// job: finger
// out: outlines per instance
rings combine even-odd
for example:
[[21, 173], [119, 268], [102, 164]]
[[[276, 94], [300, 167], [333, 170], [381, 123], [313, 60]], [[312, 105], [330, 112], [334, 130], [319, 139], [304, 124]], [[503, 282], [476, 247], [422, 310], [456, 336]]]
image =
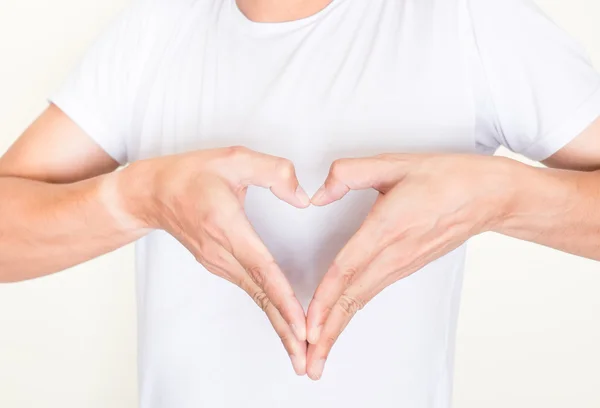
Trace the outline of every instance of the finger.
[[398, 279], [393, 275], [396, 270], [394, 262], [397, 257], [396, 252], [388, 249], [370, 265], [375, 265], [374, 269], [370, 266], [357, 279], [337, 300], [331, 309], [323, 326], [317, 342], [310, 345], [307, 361], [307, 373], [311, 379], [316, 380], [321, 378], [327, 360], [332, 348], [353, 317], [376, 295]]
[[406, 155], [382, 155], [378, 156], [365, 158], [353, 158], [336, 160], [332, 165], [327, 178], [323, 185], [315, 194], [311, 200], [312, 204], [319, 206], [327, 205], [342, 198], [351, 190], [360, 190], [372, 188], [384, 193], [393, 185], [402, 179], [407, 172], [409, 160]]
[[247, 149], [241, 148], [238, 157], [240, 165], [237, 172], [237, 178], [236, 182], [241, 182], [243, 186], [253, 185], [270, 189], [274, 195], [293, 206], [304, 208], [310, 206], [310, 198], [300, 185], [296, 175], [295, 168], [292, 162], [286, 159], [257, 152]]
[[326, 361], [333, 346], [354, 315], [364, 307], [364, 302], [358, 297], [351, 296], [348, 294], [343, 294], [333, 306], [325, 323], [318, 341], [316, 344], [311, 344], [307, 364], [307, 373], [311, 379], [316, 380], [321, 378]]
[[311, 379], [317, 380], [321, 378], [325, 364], [333, 346], [354, 316], [370, 301], [387, 287], [417, 271], [429, 262], [451, 251], [460, 245], [438, 238], [428, 237], [424, 239], [407, 239], [390, 246], [380, 253], [356, 279], [339, 298], [332, 308], [323, 326], [318, 342], [309, 346], [307, 358], [307, 373]]
[[291, 286], [283, 273], [266, 247], [253, 229], [243, 212], [241, 212], [230, 219], [229, 227], [225, 232], [225, 246], [243, 267], [247, 274], [266, 294], [269, 302], [278, 310], [300, 342], [306, 340], [306, 318], [302, 307], [297, 299]]
[[306, 356], [307, 346], [306, 341], [300, 341], [292, 331], [290, 327], [277, 309], [273, 306], [265, 292], [251, 279], [247, 275], [240, 286], [254, 299], [257, 304], [266, 314], [273, 327], [280, 338], [291, 360], [294, 370], [297, 375], [302, 376], [306, 374]]
[[381, 196], [378, 200], [360, 228], [339, 253], [316, 290], [308, 309], [307, 318], [308, 342], [315, 345], [319, 338], [324, 324], [329, 314], [340, 297], [360, 275], [376, 256], [393, 242], [394, 236], [390, 229], [395, 224], [392, 211], [388, 208], [391, 204], [387, 197]]
[[266, 314], [273, 327], [280, 338], [291, 359], [294, 370], [298, 375], [304, 375], [306, 372], [306, 342], [298, 340], [288, 324], [282, 317], [277, 309], [273, 307], [264, 291], [253, 282], [239, 262], [233, 257], [234, 256], [218, 243], [211, 239], [206, 239], [202, 245], [202, 250], [196, 249], [195, 254], [197, 259], [204, 267], [212, 273], [230, 281], [238, 286], [245, 291]]
[[399, 279], [397, 274], [401, 261], [403, 247], [401, 243], [387, 248], [379, 254], [345, 291], [337, 300], [331, 309], [326, 320], [323, 325], [318, 341], [310, 345], [307, 360], [307, 373], [311, 379], [316, 380], [321, 378], [325, 364], [332, 348], [353, 317], [375, 296], [385, 288]]

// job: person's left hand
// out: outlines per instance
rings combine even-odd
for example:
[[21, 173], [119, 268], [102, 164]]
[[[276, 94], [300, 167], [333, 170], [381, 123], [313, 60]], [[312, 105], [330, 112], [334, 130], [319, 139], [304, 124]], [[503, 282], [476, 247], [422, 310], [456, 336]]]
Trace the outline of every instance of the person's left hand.
[[307, 373], [314, 380], [320, 379], [327, 358], [332, 347], [353, 316], [369, 301], [386, 287], [420, 269], [427, 264], [458, 247], [470, 237], [490, 229], [503, 218], [511, 203], [513, 184], [509, 172], [515, 162], [508, 159], [471, 155], [446, 154], [432, 155], [388, 154], [368, 158], [344, 159], [334, 162], [325, 183], [312, 199], [313, 205], [324, 206], [340, 199], [351, 190], [374, 188], [381, 193], [363, 224], [337, 256], [315, 292], [307, 313], [308, 349]]

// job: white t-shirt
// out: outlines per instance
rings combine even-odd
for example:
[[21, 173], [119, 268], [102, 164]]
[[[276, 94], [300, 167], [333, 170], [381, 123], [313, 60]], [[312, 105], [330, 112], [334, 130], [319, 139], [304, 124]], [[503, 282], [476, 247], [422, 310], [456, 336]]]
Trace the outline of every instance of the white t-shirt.
[[[429, 151], [492, 154], [500, 144], [538, 160], [548, 157], [585, 129], [600, 114], [600, 80], [581, 48], [527, 0], [336, 0], [312, 17], [285, 23], [255, 23], [244, 17], [234, 0], [145, 0], [132, 5], [97, 42], [52, 100], [120, 163], [185, 151], [239, 145], [293, 160], [300, 180], [310, 195], [320, 186], [333, 159], [382, 153]], [[140, 399], [142, 408], [242, 407], [253, 408], [399, 407], [410, 408], [446, 408], [450, 407], [455, 331], [463, 271], [464, 247], [432, 263], [419, 272], [389, 287], [356, 316], [333, 349], [323, 379], [315, 384], [306, 377], [296, 377], [282, 345], [262, 312], [242, 290], [206, 271], [183, 246], [165, 232], [156, 231], [137, 243], [139, 326]], [[269, 191], [256, 188], [248, 192], [247, 215], [282, 267], [305, 307], [334, 256], [358, 227], [374, 200], [375, 192], [353, 192], [342, 201], [326, 207], [299, 210], [279, 201]]]

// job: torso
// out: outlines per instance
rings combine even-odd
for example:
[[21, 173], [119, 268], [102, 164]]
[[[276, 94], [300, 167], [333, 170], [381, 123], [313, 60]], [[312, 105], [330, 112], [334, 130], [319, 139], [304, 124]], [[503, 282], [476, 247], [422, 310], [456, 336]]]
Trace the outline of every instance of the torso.
[[[231, 0], [178, 1], [177, 22], [164, 34], [163, 45], [144, 65], [142, 87], [136, 99], [128, 151], [132, 160], [199, 149], [239, 145], [293, 160], [300, 180], [310, 195], [321, 184], [333, 159], [389, 152], [438, 151], [475, 152], [473, 95], [465, 57], [459, 0], [336, 0], [313, 16], [289, 23], [255, 23], [247, 19]], [[205, 271], [180, 244], [164, 232], [155, 232], [138, 243], [140, 326], [141, 403], [144, 408], [227, 407], [271, 408], [376, 407], [449, 408], [453, 345], [464, 249], [460, 248], [383, 292], [356, 317], [333, 349], [325, 376], [318, 384], [294, 376], [284, 350], [264, 315], [241, 290]], [[278, 261], [305, 307], [335, 254], [358, 227], [374, 200], [375, 192], [354, 192], [340, 202], [324, 208], [295, 209], [277, 200], [268, 190], [250, 189], [246, 205], [249, 218]]]

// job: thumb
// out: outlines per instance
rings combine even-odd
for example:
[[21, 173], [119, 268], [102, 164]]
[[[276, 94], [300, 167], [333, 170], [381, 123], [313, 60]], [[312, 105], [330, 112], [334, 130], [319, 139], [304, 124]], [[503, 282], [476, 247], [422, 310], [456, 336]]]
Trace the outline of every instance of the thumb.
[[351, 190], [362, 190], [372, 188], [382, 193], [386, 193], [389, 189], [402, 180], [408, 172], [409, 166], [409, 160], [406, 155], [383, 155], [365, 158], [354, 158], [340, 159], [333, 162], [327, 178], [322, 186], [311, 199], [313, 205], [322, 206], [327, 205], [342, 198]]
[[268, 188], [272, 191], [275, 196], [293, 206], [300, 208], [307, 208], [310, 204], [310, 198], [300, 185], [295, 171], [295, 167], [291, 161], [286, 159], [252, 151], [248, 151], [240, 179], [244, 186], [253, 185]]

